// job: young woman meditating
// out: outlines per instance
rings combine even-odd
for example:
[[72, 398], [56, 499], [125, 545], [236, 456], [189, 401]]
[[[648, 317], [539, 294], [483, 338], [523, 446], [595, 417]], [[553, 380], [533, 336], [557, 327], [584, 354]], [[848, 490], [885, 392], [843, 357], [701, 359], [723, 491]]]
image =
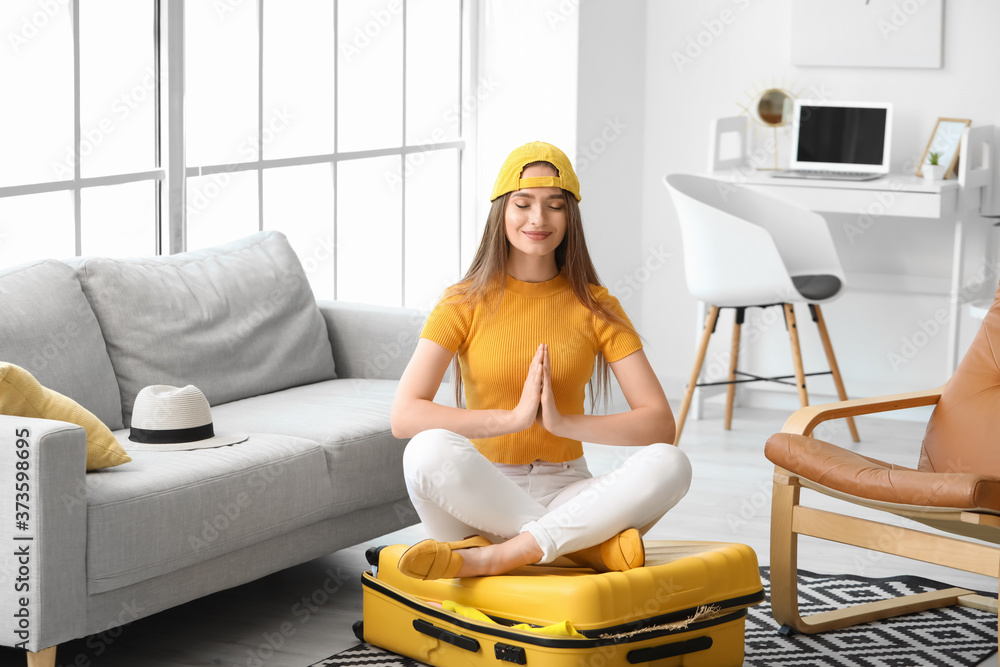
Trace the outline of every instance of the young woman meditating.
[[[404, 472], [409, 495], [431, 538], [414, 545], [400, 558], [399, 569], [411, 577], [429, 579], [499, 574], [530, 563], [549, 563], [561, 556], [599, 571], [621, 571], [644, 565], [642, 535], [686, 494], [692, 473], [686, 455], [671, 444], [675, 431], [674, 417], [633, 327], [619, 303], [600, 283], [586, 247], [579, 207], [579, 182], [566, 155], [552, 145], [536, 142], [515, 149], [503, 165], [492, 194], [492, 207], [479, 249], [465, 278], [446, 292], [425, 323], [417, 347], [399, 383], [390, 418], [395, 437], [411, 439], [404, 452]], [[596, 374], [597, 383], [606, 391], [610, 367], [631, 410], [614, 415], [584, 415], [585, 386]], [[641, 448], [610, 473], [593, 478], [583, 456], [581, 441]], [[465, 409], [433, 402], [450, 362], [457, 356], [456, 401], [460, 406], [464, 387]]]

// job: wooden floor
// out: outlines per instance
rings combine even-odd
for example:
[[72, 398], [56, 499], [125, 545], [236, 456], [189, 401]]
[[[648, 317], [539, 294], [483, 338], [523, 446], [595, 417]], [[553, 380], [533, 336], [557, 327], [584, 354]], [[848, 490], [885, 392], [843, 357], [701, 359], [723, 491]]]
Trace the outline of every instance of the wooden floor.
[[[411, 543], [425, 537], [421, 526], [415, 526], [150, 617], [121, 628], [61, 646], [57, 664], [106, 667], [224, 666], [229, 667], [304, 667], [357, 643], [350, 626], [361, 617], [360, 573], [367, 565], [363, 553], [368, 546], [390, 543]], [[753, 546], [762, 565], [770, 562], [768, 546], [771, 466], [762, 455], [765, 437], [779, 429], [788, 413], [737, 408], [731, 432], [722, 431], [722, 409], [709, 405], [704, 420], [687, 422], [682, 446], [693, 462], [694, 480], [688, 496], [646, 536], [650, 539], [687, 539], [741, 542]], [[800, 541], [800, 568], [826, 573], [847, 573], [870, 577], [915, 574], [978, 590], [994, 590], [996, 580], [805, 538]], [[920, 423], [864, 418], [857, 420], [862, 439], [859, 449], [870, 456], [906, 465], [915, 465], [924, 428]], [[593, 472], [599, 473], [614, 465], [627, 449], [587, 445], [587, 455]], [[0, 665], [25, 665], [22, 652], [0, 648]], [[835, 434], [826, 438], [844, 444], [846, 427], [834, 426]], [[816, 506], [835, 506], [838, 501], [823, 499]], [[997, 665], [996, 655], [982, 664]]]

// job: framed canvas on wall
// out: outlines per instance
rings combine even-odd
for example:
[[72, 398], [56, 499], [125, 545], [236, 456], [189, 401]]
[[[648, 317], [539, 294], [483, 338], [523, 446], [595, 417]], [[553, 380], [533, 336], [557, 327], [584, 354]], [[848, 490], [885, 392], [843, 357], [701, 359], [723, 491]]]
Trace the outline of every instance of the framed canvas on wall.
[[939, 68], [943, 58], [943, 0], [792, 0], [791, 64], [802, 66]]

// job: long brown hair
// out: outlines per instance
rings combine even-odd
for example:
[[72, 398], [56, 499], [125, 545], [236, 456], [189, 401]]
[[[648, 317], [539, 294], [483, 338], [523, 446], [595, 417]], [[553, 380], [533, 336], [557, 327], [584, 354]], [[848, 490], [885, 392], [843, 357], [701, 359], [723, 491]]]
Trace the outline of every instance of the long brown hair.
[[[505, 214], [511, 193], [506, 193], [493, 201], [481, 241], [471, 265], [463, 279], [445, 291], [445, 298], [463, 303], [498, 302], [502, 296], [507, 274], [507, 260], [510, 244], [506, 234]], [[555, 252], [556, 267], [564, 273], [577, 299], [595, 315], [606, 322], [633, 329], [630, 324], [593, 297], [590, 286], [602, 286], [586, 245], [579, 205], [573, 194], [563, 189], [566, 209], [566, 234]], [[610, 397], [610, 379], [609, 366], [603, 354], [598, 352], [594, 373], [590, 382], [592, 413], [599, 397], [602, 405], [606, 405]], [[463, 406], [463, 386], [459, 361], [456, 353], [452, 366], [456, 405]], [[550, 165], [546, 162], [536, 163]]]

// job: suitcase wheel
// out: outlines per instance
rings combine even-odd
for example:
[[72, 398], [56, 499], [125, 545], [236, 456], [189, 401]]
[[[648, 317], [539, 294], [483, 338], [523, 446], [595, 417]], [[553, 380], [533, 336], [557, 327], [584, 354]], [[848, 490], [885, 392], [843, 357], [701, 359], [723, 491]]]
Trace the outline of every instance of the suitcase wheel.
[[368, 548], [365, 554], [367, 562], [372, 566], [378, 567], [379, 561], [379, 557], [380, 553], [385, 547], [385, 545], [381, 546]]
[[356, 637], [359, 641], [365, 642], [363, 631], [363, 621], [359, 620], [354, 623], [352, 627], [353, 632]]

